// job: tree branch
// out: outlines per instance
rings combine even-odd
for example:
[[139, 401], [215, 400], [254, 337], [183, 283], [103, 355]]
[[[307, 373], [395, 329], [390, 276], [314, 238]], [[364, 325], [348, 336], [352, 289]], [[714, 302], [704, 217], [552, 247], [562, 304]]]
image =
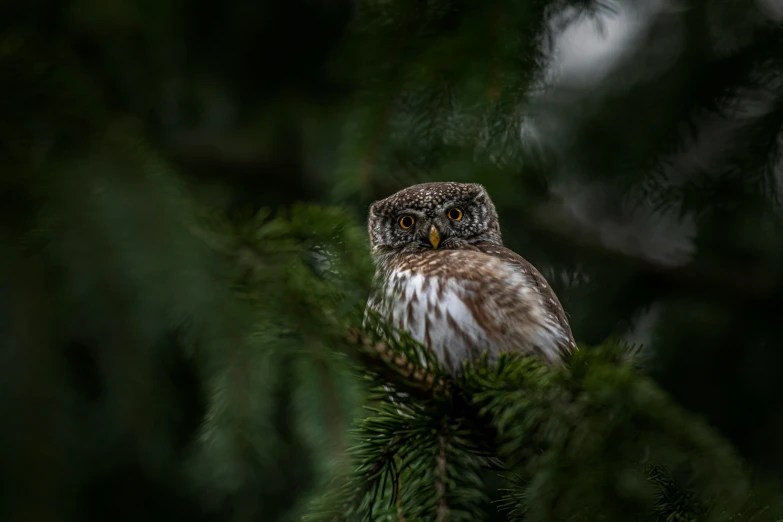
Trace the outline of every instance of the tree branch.
[[407, 355], [394, 350], [385, 342], [375, 342], [367, 335], [362, 333], [355, 329], [349, 329], [347, 339], [350, 344], [358, 348], [356, 355], [363, 366], [397, 389], [418, 399], [430, 400], [439, 397], [448, 397], [452, 395], [452, 382], [423, 367], [417, 362], [411, 361]]
[[437, 493], [439, 497], [437, 511], [437, 522], [445, 522], [448, 516], [449, 510], [447, 499], [447, 468], [446, 447], [448, 443], [446, 436], [442, 432], [438, 434], [438, 452], [436, 458], [437, 465], [435, 487]]

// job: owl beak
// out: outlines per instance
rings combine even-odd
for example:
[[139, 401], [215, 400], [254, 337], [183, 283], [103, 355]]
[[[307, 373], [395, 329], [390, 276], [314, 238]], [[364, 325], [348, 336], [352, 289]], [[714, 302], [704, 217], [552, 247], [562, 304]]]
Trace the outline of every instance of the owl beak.
[[440, 234], [435, 226], [432, 226], [429, 233], [429, 238], [431, 245], [432, 243], [433, 248], [437, 249], [440, 242]]

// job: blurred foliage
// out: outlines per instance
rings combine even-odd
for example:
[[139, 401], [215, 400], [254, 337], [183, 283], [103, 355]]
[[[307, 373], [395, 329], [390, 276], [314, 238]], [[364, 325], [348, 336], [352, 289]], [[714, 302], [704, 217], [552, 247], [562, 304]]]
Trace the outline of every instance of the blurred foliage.
[[[356, 312], [367, 276], [327, 280], [313, 268], [313, 249], [341, 258], [363, 246], [363, 234], [340, 211], [293, 210], [288, 219], [254, 219], [251, 230], [196, 211], [148, 150], [140, 151], [123, 137], [107, 139], [106, 151], [97, 150], [70, 165], [61, 160], [40, 185], [42, 203], [24, 238], [5, 235], [3, 287], [9, 298], [3, 315], [2, 414], [6, 421], [0, 452], [3, 465], [3, 500], [0, 507], [4, 520], [60, 519], [65, 520], [239, 520], [263, 514], [278, 520], [295, 520], [303, 497], [321, 478], [345, 465], [331, 458], [344, 452], [345, 433], [362, 396], [353, 369], [335, 348], [339, 318]], [[363, 263], [352, 262], [358, 275]], [[307, 239], [318, 233], [317, 243]]]
[[[417, 438], [404, 468], [378, 487], [420, 521], [447, 499], [454, 519], [502, 513], [528, 519], [579, 518], [578, 506], [616, 518], [652, 508], [660, 520], [775, 519], [783, 457], [783, 362], [777, 312], [783, 301], [783, 236], [781, 229], [783, 94], [783, 25], [775, 0], [694, 0], [639, 3], [622, 0], [485, 0], [355, 0], [260, 2], [34, 0], [0, 4], [0, 419], [0, 516], [5, 520], [297, 520], [330, 479], [346, 476], [347, 427], [369, 396], [373, 414], [355, 425], [361, 440], [353, 457], [364, 463], [397, 430]], [[541, 269], [559, 294], [583, 349], [567, 378], [522, 360], [469, 376], [437, 400], [413, 392], [389, 404], [388, 389], [405, 381], [345, 341], [345, 325], [356, 324], [371, 276], [362, 222], [369, 202], [410, 184], [430, 180], [481, 181], [500, 212], [505, 242]], [[619, 12], [639, 16], [634, 39], [625, 40], [613, 66], [588, 78], [559, 75], [557, 42], [575, 23], [597, 24]], [[642, 332], [644, 372], [600, 357], [613, 352], [616, 338]], [[736, 448], [755, 496], [742, 497], [730, 443]], [[644, 445], [661, 448], [653, 462], [635, 462]], [[440, 489], [426, 499], [418, 481], [431, 479]], [[527, 462], [517, 460], [539, 444], [550, 449]], [[501, 442], [489, 449], [476, 444], [478, 434]], [[372, 516], [397, 515], [395, 502]], [[659, 223], [676, 241], [656, 236]], [[385, 396], [375, 392], [384, 374]]]
[[[389, 380], [372, 370], [372, 404], [353, 432], [352, 456], [359, 465], [347, 482], [340, 482], [313, 506], [313, 513], [306, 521], [407, 520], [776, 520], [770, 504], [776, 502], [775, 495], [749, 495], [747, 475], [733, 449], [710, 427], [681, 408], [651, 380], [634, 369], [632, 351], [625, 343], [609, 342], [599, 347], [574, 353], [567, 368], [552, 369], [532, 357], [507, 356], [491, 367], [485, 361], [469, 366], [447, 393], [411, 394], [410, 385], [389, 386]], [[395, 348], [409, 360], [418, 360], [422, 349], [407, 340]]]

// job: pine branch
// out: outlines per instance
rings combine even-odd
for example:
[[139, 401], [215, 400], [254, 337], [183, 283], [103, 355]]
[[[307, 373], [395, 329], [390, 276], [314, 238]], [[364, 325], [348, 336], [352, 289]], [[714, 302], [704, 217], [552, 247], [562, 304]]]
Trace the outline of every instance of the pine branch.
[[437, 439], [438, 443], [436, 461], [437, 466], [435, 484], [435, 490], [438, 498], [437, 511], [437, 522], [446, 522], [449, 512], [449, 507], [447, 497], [447, 459], [446, 450], [448, 442], [444, 433], [440, 432]]
[[398, 474], [397, 480], [396, 499], [396, 513], [397, 511], [398, 522], [405, 522], [405, 518], [403, 514], [401, 499], [400, 500], [401, 496], [402, 486], [401, 478]]
[[[495, 368], [474, 370], [460, 383], [470, 388], [476, 404], [491, 417], [498, 430], [498, 451], [507, 468], [531, 479], [527, 496], [532, 517], [543, 520], [566, 518], [581, 512], [593, 513], [599, 511], [612, 519], [639, 516], [647, 511], [650, 497], [637, 465], [647, 452], [651, 458], [685, 470], [700, 501], [725, 507], [721, 512], [729, 511], [743, 498], [746, 486], [739, 462], [728, 444], [709, 428], [691, 417], [675, 404], [650, 381], [628, 367], [616, 366], [617, 354], [612, 346], [599, 349], [579, 351], [572, 359], [568, 373], [552, 371], [533, 359], [501, 358]], [[637, 483], [627, 482], [634, 476], [639, 477]]]
[[408, 354], [394, 349], [388, 341], [374, 341], [370, 335], [361, 333], [355, 329], [349, 329], [347, 340], [349, 344], [358, 347], [357, 356], [365, 368], [376, 375], [382, 382], [393, 386], [398, 390], [420, 400], [431, 400], [437, 398], [450, 396], [452, 383], [447, 377], [431, 369], [424, 367]]
[[[433, 520], [449, 520], [461, 517], [452, 508], [451, 480], [465, 475], [453, 466], [470, 455], [489, 465], [479, 448], [487, 448], [501, 458], [502, 469], [511, 470], [516, 478], [511, 484], [524, 489], [507, 494], [506, 506], [512, 509], [510, 516], [519, 516], [532, 509], [531, 516], [537, 519], [569, 518], [589, 520], [599, 511], [612, 520], [640, 516], [658, 509], [657, 513], [685, 513], [681, 501], [661, 501], [675, 494], [710, 507], [710, 518], [729, 511], [743, 495], [744, 479], [731, 449], [713, 432], [678, 408], [650, 381], [623, 364], [628, 347], [620, 344], [576, 354], [567, 371], [548, 367], [533, 357], [504, 356], [492, 367], [485, 361], [467, 365], [461, 377], [449, 387], [449, 393], [434, 401], [432, 381], [408, 378], [417, 357], [395, 360], [384, 351], [403, 352], [411, 339], [406, 340], [396, 349], [364, 341], [363, 346], [374, 346], [370, 369], [381, 379], [388, 374], [392, 386], [414, 385], [380, 408], [377, 419], [401, 437], [377, 456], [372, 472], [377, 475], [380, 463], [393, 460], [389, 452], [405, 454], [394, 489], [395, 512], [422, 515], [431, 504]], [[677, 489], [645, 474], [639, 464], [649, 456], [687, 471], [689, 489]], [[431, 438], [419, 430], [444, 414]], [[617, 489], [626, 476], [638, 478], [637, 485]], [[421, 494], [421, 489], [434, 487], [435, 498], [428, 502]], [[656, 509], [647, 490], [661, 491]], [[428, 480], [425, 464], [431, 457], [434, 471]], [[388, 392], [380, 389], [376, 398], [388, 401]], [[383, 497], [369, 496], [369, 502], [383, 502]], [[453, 446], [460, 438], [469, 443]]]

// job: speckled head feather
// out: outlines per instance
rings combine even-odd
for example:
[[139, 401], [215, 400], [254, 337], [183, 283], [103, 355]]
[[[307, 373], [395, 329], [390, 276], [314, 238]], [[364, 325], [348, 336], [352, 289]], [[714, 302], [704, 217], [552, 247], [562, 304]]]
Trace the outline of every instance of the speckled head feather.
[[[433, 226], [438, 230], [440, 238], [439, 250], [459, 249], [466, 245], [484, 242], [502, 246], [502, 241], [496, 209], [484, 187], [479, 184], [448, 182], [436, 182], [414, 185], [374, 203], [370, 208], [368, 226], [373, 256], [380, 262], [390, 254], [421, 252], [433, 249], [429, 236]], [[398, 221], [405, 216], [411, 216], [414, 221], [410, 228], [403, 228]], [[461, 215], [459, 220], [449, 218], [449, 211], [453, 209], [458, 209]]]
[[444, 366], [457, 374], [463, 361], [477, 358], [486, 350], [491, 361], [502, 351], [516, 351], [533, 354], [552, 364], [560, 362], [563, 355], [576, 347], [565, 313], [557, 297], [538, 270], [519, 255], [503, 247], [496, 210], [487, 192], [481, 185], [446, 182], [414, 185], [371, 205], [368, 227], [376, 270], [376, 291], [368, 302], [368, 309], [376, 310], [396, 327], [407, 332], [430, 349]]

